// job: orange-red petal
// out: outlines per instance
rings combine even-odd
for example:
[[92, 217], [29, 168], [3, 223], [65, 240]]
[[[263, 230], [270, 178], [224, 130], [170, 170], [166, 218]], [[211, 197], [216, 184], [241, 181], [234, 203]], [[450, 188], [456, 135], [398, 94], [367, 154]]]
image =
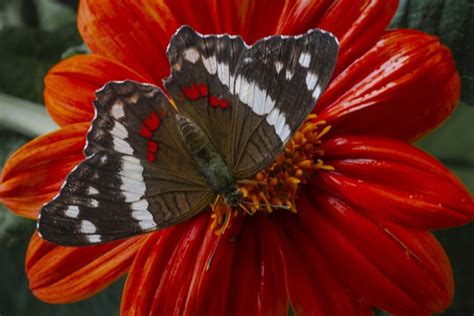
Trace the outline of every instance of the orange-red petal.
[[145, 82], [150, 82], [150, 80], [136, 73], [130, 69], [109, 59], [95, 55], [78, 55], [65, 60], [55, 65], [49, 72], [45, 78], [45, 86], [44, 97], [47, 108], [52, 118], [61, 126], [82, 122], [90, 122], [94, 114], [93, 103], [95, 96], [95, 91], [102, 87], [106, 83], [113, 80], [123, 80], [127, 79]]
[[288, 294], [290, 298], [292, 308], [296, 315], [372, 315], [370, 308], [362, 299], [356, 298], [336, 276], [321, 252], [316, 246], [314, 242], [305, 234], [301, 225], [294, 215], [282, 216], [277, 236], [278, 240], [282, 246], [282, 250], [284, 258], [286, 279]]
[[[170, 38], [179, 25], [165, 2], [146, 0], [120, 2], [108, 0], [99, 1], [85, 0], [80, 2], [78, 14], [78, 27], [83, 39], [92, 52], [127, 66], [146, 78], [150, 78], [155, 82], [159, 82], [168, 74], [170, 68], [166, 56], [166, 49]], [[182, 10], [193, 10], [189, 7]]]
[[122, 302], [121, 311], [122, 315], [141, 315], [153, 313], [165, 315], [181, 314], [185, 304], [189, 286], [193, 272], [196, 255], [199, 250], [208, 221], [209, 215], [201, 214], [194, 219], [179, 225], [160, 231], [149, 236], [137, 256], [133, 264], [125, 286]]
[[63, 247], [48, 243], [42, 239], [35, 233], [31, 239], [26, 258], [26, 270], [32, 292], [38, 299], [50, 303], [70, 303], [87, 298], [97, 293], [122, 276], [129, 268], [138, 250], [142, 243], [143, 237], [132, 238], [122, 241], [118, 241], [101, 245], [81, 247]]
[[352, 136], [335, 138], [327, 141], [320, 147], [325, 153], [325, 163], [334, 167], [334, 171], [319, 172], [317, 176], [312, 183], [317, 186], [314, 190], [322, 189], [331, 192], [357, 207], [367, 215], [376, 218], [382, 218], [399, 223], [404, 226], [420, 229], [434, 229], [445, 228], [468, 223], [474, 218], [474, 202], [469, 193], [453, 174], [434, 158], [409, 144], [396, 140], [364, 136]]
[[[286, 315], [288, 308], [280, 249], [275, 240], [269, 245], [267, 234], [273, 234], [265, 217], [255, 220], [245, 220], [241, 217], [235, 218], [231, 226], [219, 240], [212, 227], [208, 214], [201, 214], [191, 221], [154, 234], [149, 237], [135, 259], [127, 281], [120, 311], [124, 315], [160, 314], [167, 315], [175, 314], [184, 315], [241, 315], [248, 312], [252, 315]], [[136, 288], [144, 289], [138, 294]], [[265, 239], [258, 235], [265, 234]]]
[[299, 212], [306, 233], [319, 247], [338, 278], [348, 286], [355, 293], [370, 305], [378, 307], [394, 314], [413, 315], [427, 315], [434, 312], [441, 312], [452, 302], [454, 282], [448, 258], [440, 245], [430, 233], [414, 230], [409, 230], [388, 222], [374, 220], [365, 216], [336, 197], [321, 192], [309, 197], [302, 197]]
[[21, 216], [36, 219], [40, 207], [57, 193], [65, 177], [77, 163], [84, 159], [83, 152], [88, 123], [81, 123], [64, 127], [56, 131], [37, 138], [17, 150], [6, 163], [4, 167], [0, 187], [0, 200], [14, 212]]
[[394, 15], [398, 6], [398, 0], [368, 0], [354, 1], [340, 0], [334, 2], [318, 24], [318, 27], [332, 32], [340, 40], [340, 53], [335, 72], [336, 75], [345, 68], [361, 55], [374, 45], [383, 33]]
[[448, 48], [442, 46], [437, 38], [415, 30], [399, 30], [387, 32], [374, 47], [353, 63], [334, 79], [318, 104], [316, 111], [320, 119], [328, 121], [333, 127], [333, 133], [338, 135], [349, 134], [367, 134], [391, 137], [412, 141], [419, 138], [437, 126], [449, 116], [458, 101], [460, 92], [460, 81], [453, 58]]

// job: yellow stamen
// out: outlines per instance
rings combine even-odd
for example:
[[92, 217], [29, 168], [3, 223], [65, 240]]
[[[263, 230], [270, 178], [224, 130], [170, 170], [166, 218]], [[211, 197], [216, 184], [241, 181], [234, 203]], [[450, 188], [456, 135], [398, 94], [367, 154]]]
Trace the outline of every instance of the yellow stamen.
[[[286, 209], [296, 213], [296, 205], [297, 193], [301, 185], [306, 183], [319, 170], [334, 170], [333, 166], [325, 165], [322, 159], [323, 151], [318, 148], [321, 143], [321, 138], [327, 134], [331, 127], [326, 125], [326, 121], [316, 121], [316, 115], [311, 114], [289, 142], [279, 157], [267, 169], [257, 173], [253, 179], [239, 181], [238, 184], [244, 200], [238, 206], [242, 214], [252, 215], [259, 211], [271, 213], [276, 209]], [[213, 222], [212, 227], [218, 235], [222, 235], [231, 224], [232, 208], [226, 204], [223, 196], [218, 196], [211, 206]], [[234, 216], [238, 215], [236, 210]]]
[[267, 169], [260, 172], [251, 180], [239, 181], [239, 186], [243, 194], [244, 199], [250, 206], [252, 212], [262, 211], [270, 213], [279, 207], [286, 207], [293, 212], [297, 212], [296, 207], [296, 203], [297, 193], [300, 185], [305, 184], [314, 174], [318, 170], [334, 170], [333, 166], [325, 165], [321, 159], [323, 152], [317, 148], [321, 143], [321, 139], [329, 132], [331, 127], [326, 125], [326, 121], [316, 121], [316, 115], [310, 114], [302, 126], [288, 143], [283, 152]]

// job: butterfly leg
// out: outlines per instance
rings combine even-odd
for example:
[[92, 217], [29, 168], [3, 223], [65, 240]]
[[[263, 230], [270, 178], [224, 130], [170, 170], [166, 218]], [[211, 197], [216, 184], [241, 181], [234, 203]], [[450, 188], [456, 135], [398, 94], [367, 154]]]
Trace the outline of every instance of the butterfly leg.
[[247, 185], [258, 186], [263, 185], [261, 186], [266, 186], [269, 184], [267, 183], [262, 181], [252, 180], [240, 180], [236, 182], [239, 184]]
[[222, 235], [225, 231], [230, 225], [230, 221], [232, 216], [232, 210], [231, 206], [226, 203], [222, 195], [218, 195], [215, 200], [213, 204], [211, 204], [211, 208], [212, 214], [211, 216], [214, 220], [211, 226], [217, 235]]

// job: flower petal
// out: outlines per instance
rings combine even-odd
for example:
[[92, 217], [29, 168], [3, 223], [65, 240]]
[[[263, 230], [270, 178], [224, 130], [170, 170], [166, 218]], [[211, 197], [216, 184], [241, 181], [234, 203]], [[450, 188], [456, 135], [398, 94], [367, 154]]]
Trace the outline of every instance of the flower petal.
[[370, 304], [395, 314], [424, 315], [435, 312], [441, 312], [451, 303], [453, 296], [453, 278], [448, 259], [441, 246], [431, 234], [415, 230], [410, 230], [382, 221], [374, 221], [362, 215], [347, 204], [335, 197], [322, 192], [302, 198], [299, 215], [306, 232], [319, 247], [340, 280], [344, 281], [356, 294]]
[[274, 34], [277, 28], [278, 23], [282, 15], [286, 0], [260, 0], [256, 1], [252, 0], [236, 0], [236, 5], [239, 11], [240, 24], [237, 31], [248, 43], [252, 43], [266, 36]]
[[168, 7], [163, 1], [155, 1], [147, 0], [120, 2], [108, 0], [99, 1], [85, 0], [80, 2], [78, 14], [78, 27], [83, 39], [92, 52], [127, 66], [147, 78], [152, 78], [154, 82], [160, 82], [169, 72], [169, 66], [165, 52], [171, 36], [176, 30], [179, 25], [173, 16]]
[[58, 130], [35, 139], [17, 150], [5, 164], [0, 185], [0, 200], [9, 208], [20, 216], [36, 219], [40, 207], [57, 193], [65, 177], [77, 163], [84, 159], [83, 152], [85, 137], [89, 124], [82, 123], [80, 124], [70, 125]]
[[51, 244], [43, 240], [35, 233], [32, 238], [27, 252], [26, 269], [32, 292], [40, 300], [50, 303], [72, 303], [89, 297], [100, 291], [119, 278], [128, 270], [137, 251], [142, 243], [143, 237], [139, 237], [95, 246], [77, 247], [62, 247]]
[[279, 22], [278, 27], [275, 33], [288, 34], [298, 34], [306, 32], [310, 28], [318, 27], [332, 32], [340, 41], [340, 50], [338, 62], [335, 72], [337, 74], [373, 46], [383, 33], [395, 13], [398, 6], [398, 0], [363, 0], [359, 1], [333, 0], [310, 1], [298, 0], [296, 1], [287, 1]]
[[[261, 258], [255, 243], [259, 226], [263, 235], [269, 233], [268, 222], [260, 221], [260, 226], [253, 220], [244, 221], [242, 217], [235, 218], [229, 228], [219, 241], [211, 225], [208, 214], [200, 214], [194, 220], [154, 234], [149, 237], [135, 259], [126, 284], [121, 309], [123, 315], [161, 314], [168, 315], [174, 314], [187, 315], [193, 314], [226, 315], [240, 315], [244, 312], [252, 312], [251, 315], [261, 315], [269, 313], [273, 315], [286, 315], [288, 308], [287, 297], [284, 284], [282, 262], [276, 247], [267, 244], [269, 236], [262, 240], [266, 245]], [[235, 256], [233, 255], [245, 251], [246, 256]], [[136, 288], [146, 289], [137, 294]]]
[[148, 235], [134, 260], [127, 278], [122, 298], [121, 311], [121, 315], [144, 315], [149, 313], [155, 292], [160, 280], [161, 275], [168, 262], [169, 257], [181, 236], [176, 228], [165, 229], [165, 230]]
[[237, 315], [259, 315], [259, 310], [257, 301], [259, 294], [259, 265], [261, 264], [259, 250], [259, 246], [255, 244], [258, 239], [257, 225], [253, 219], [246, 221], [238, 238], [238, 243], [236, 246], [236, 255], [232, 264], [232, 270], [230, 284], [228, 291], [227, 310], [230, 316]]
[[[167, 315], [180, 314], [185, 304], [192, 273], [186, 270], [192, 268], [206, 229], [209, 216], [205, 214], [201, 214], [194, 219], [181, 224], [155, 233], [149, 236], [137, 255], [130, 272], [126, 283], [122, 301], [121, 311], [122, 315], [141, 315], [153, 313]], [[137, 288], [142, 290], [137, 292]]]
[[151, 82], [149, 78], [141, 76], [130, 69], [122, 65], [97, 55], [79, 55], [67, 59], [54, 66], [49, 72], [45, 78], [45, 90], [44, 95], [45, 103], [50, 114], [55, 121], [61, 126], [75, 123], [91, 121], [94, 113], [93, 105], [93, 101], [95, 97], [95, 91], [102, 87], [106, 83], [113, 80], [123, 80], [127, 79], [145, 82]]
[[388, 31], [373, 48], [353, 63], [335, 78], [319, 102], [316, 111], [320, 119], [325, 120], [333, 126], [332, 134], [371, 134], [413, 141], [419, 138], [437, 126], [449, 116], [458, 101], [460, 93], [460, 80], [451, 54], [448, 48], [442, 46], [437, 38], [414, 30]]
[[261, 255], [259, 270], [258, 315], [288, 315], [288, 309], [289, 303], [286, 288], [283, 259], [283, 246], [277, 237], [277, 222], [272, 218], [268, 218], [264, 216], [259, 216], [257, 230], [259, 234], [260, 248], [260, 257]]
[[389, 24], [397, 9], [399, 0], [370, 0], [354, 1], [340, 0], [335, 1], [318, 24], [318, 27], [332, 32], [340, 41], [340, 52], [338, 61], [335, 72], [336, 75], [375, 44]]
[[350, 293], [346, 288], [335, 276], [327, 261], [323, 256], [320, 251], [316, 249], [314, 243], [305, 235], [300, 223], [297, 221], [295, 216], [291, 215], [282, 217], [279, 233], [277, 237], [283, 247], [287, 285], [292, 307], [296, 315], [372, 315], [368, 306], [364, 305], [362, 301], [357, 301], [354, 297], [354, 293]]
[[321, 148], [325, 153], [325, 163], [334, 167], [336, 171], [319, 172], [313, 183], [320, 188], [329, 191], [356, 206], [363, 212], [372, 217], [390, 220], [405, 226], [421, 229], [430, 229], [445, 228], [468, 223], [474, 218], [474, 202], [469, 193], [457, 179], [440, 163], [435, 159], [422, 151], [406, 143], [394, 140], [381, 138], [360, 136], [334, 138], [324, 143]]
[[231, 311], [226, 311], [229, 307], [227, 303], [229, 296], [231, 275], [235, 272], [232, 269], [238, 243], [238, 237], [241, 233], [244, 221], [242, 217], [232, 218], [231, 225], [219, 239], [211, 226], [207, 231], [197, 258], [185, 308], [185, 313], [199, 315], [229, 315]]

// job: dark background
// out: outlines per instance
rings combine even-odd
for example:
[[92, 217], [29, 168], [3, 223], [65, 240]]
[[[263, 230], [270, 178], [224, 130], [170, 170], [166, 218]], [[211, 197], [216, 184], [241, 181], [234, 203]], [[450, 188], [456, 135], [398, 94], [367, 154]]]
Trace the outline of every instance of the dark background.
[[[83, 50], [82, 41], [76, 29], [76, 0], [65, 1], [43, 0], [0, 0], [0, 92], [42, 104], [43, 78], [49, 68], [65, 56]], [[439, 35], [444, 44], [452, 48], [463, 82], [462, 101], [448, 122], [416, 145], [434, 155], [458, 175], [470, 190], [474, 192], [474, 81], [474, 0], [401, 0], [399, 10], [392, 23], [392, 27], [407, 27], [421, 29], [429, 33]], [[47, 305], [35, 299], [29, 290], [24, 267], [24, 259], [29, 238], [34, 230], [34, 223], [13, 215], [0, 205], [0, 315], [115, 315], [119, 313], [120, 299], [123, 279], [94, 297], [82, 302], [66, 305]], [[474, 223], [465, 227], [435, 232], [451, 259], [456, 280], [456, 294], [453, 306], [442, 315], [474, 315]], [[11, 153], [31, 138], [0, 125], [0, 168]]]

